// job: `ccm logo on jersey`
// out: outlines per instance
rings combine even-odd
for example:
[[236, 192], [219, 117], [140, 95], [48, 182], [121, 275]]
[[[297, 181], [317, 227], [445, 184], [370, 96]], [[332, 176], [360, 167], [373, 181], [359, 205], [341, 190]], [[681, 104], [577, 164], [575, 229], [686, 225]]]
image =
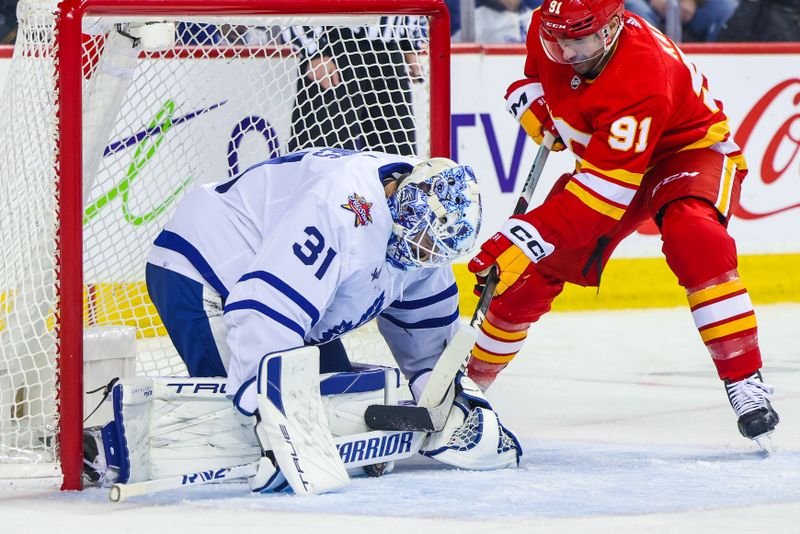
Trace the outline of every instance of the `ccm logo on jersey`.
[[411, 451], [412, 443], [414, 435], [413, 432], [403, 432], [380, 437], [356, 440], [339, 444], [337, 446], [338, 451], [342, 460], [345, 464], [380, 458], [396, 454], [407, 453]]
[[554, 246], [543, 239], [535, 227], [531, 225], [517, 222], [516, 224], [512, 224], [508, 230], [504, 229], [504, 233], [509, 234], [509, 238], [526, 253], [526, 254], [533, 262], [537, 262], [554, 251]]

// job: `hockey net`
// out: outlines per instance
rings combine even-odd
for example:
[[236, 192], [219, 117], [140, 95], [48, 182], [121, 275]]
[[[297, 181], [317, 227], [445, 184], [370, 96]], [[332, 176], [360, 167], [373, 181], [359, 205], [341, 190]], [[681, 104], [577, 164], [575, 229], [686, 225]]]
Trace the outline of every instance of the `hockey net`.
[[[83, 366], [95, 360], [114, 368], [114, 360], [139, 375], [178, 376], [187, 373], [148, 298], [144, 283], [145, 254], [184, 193], [198, 184], [228, 179], [255, 163], [307, 146], [331, 146], [420, 155], [448, 155], [447, 18], [441, 0], [345, 0], [333, 3], [302, 0], [225, 1], [225, 14], [213, 2], [163, 1], [20, 1], [18, 39], [0, 104], [4, 124], [0, 134], [0, 422], [0, 480], [80, 488], [80, 427], [93, 406], [81, 407], [85, 391], [103, 386], [88, 371], [82, 388]], [[356, 360], [387, 364], [392, 361], [373, 324], [344, 340]], [[334, 58], [336, 72], [312, 62], [321, 56]]]

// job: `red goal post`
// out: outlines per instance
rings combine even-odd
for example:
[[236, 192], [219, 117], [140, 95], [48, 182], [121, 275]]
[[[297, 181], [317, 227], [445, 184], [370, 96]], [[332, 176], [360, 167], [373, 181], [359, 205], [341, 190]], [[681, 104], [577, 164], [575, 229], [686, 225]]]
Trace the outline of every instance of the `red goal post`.
[[[55, 298], [51, 309], [56, 348], [55, 379], [57, 386], [57, 462], [63, 475], [61, 489], [81, 489], [83, 408], [84, 390], [84, 328], [86, 321], [86, 282], [84, 276], [86, 201], [87, 192], [83, 191], [84, 171], [83, 147], [86, 141], [83, 124], [86, 114], [86, 103], [82, 97], [86, 86], [86, 37], [83, 33], [84, 18], [94, 17], [171, 19], [213, 17], [311, 16], [315, 17], [401, 15], [426, 17], [428, 22], [427, 46], [429, 109], [429, 145], [424, 152], [437, 156], [449, 156], [450, 144], [449, 54], [450, 50], [449, 17], [443, 0], [254, 0], [219, 0], [207, 2], [192, 0], [68, 0], [59, 4], [55, 26], [55, 79], [54, 164], [56, 208], [54, 269], [55, 273]], [[4, 293], [0, 298], [0, 312], [3, 304]], [[1, 287], [0, 292], [14, 293]], [[0, 314], [0, 330], [4, 320]]]

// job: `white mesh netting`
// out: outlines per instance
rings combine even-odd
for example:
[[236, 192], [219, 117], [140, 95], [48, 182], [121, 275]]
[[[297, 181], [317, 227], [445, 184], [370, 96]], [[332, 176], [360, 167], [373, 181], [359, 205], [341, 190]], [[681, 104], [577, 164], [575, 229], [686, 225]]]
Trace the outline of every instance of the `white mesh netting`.
[[[184, 193], [199, 183], [225, 180], [257, 162], [307, 146], [365, 148], [425, 156], [429, 154], [427, 18], [415, 16], [325, 17], [230, 17], [179, 19], [144, 26], [145, 14], [136, 20], [113, 18], [85, 20], [83, 61], [84, 327], [122, 325], [135, 328], [137, 374], [178, 376], [186, 372], [145, 293], [143, 260], [153, 240]], [[0, 103], [4, 124], [0, 134], [0, 451], [0, 478], [57, 475], [57, 326], [55, 318], [57, 258], [58, 148], [56, 3], [20, 1], [18, 41]], [[356, 361], [391, 362], [374, 326], [345, 340]], [[139, 37], [137, 49], [123, 33]]]

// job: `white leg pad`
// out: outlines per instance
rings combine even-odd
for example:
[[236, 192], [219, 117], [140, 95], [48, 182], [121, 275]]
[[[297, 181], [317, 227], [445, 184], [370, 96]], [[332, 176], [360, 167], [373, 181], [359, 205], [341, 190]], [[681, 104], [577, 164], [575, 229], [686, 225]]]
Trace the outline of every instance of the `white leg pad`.
[[120, 470], [120, 483], [135, 482], [175, 476], [189, 472], [221, 468], [256, 461], [262, 454], [252, 430], [252, 418], [246, 417], [236, 410], [226, 395], [224, 378], [139, 378], [122, 379], [113, 389], [114, 421], [104, 427], [103, 438], [108, 464]]
[[[98, 448], [104, 448], [103, 461], [95, 470], [105, 470], [104, 477], [108, 480], [114, 479], [119, 471], [121, 483], [133, 483], [259, 461], [262, 449], [271, 451], [272, 447], [264, 433], [257, 440], [253, 429], [256, 419], [242, 415], [229, 400], [225, 378], [188, 377], [144, 378], [122, 378], [113, 389], [114, 420], [104, 427], [102, 441]], [[419, 449], [421, 433], [415, 433], [410, 443], [410, 433], [370, 433], [363, 417], [363, 410], [370, 404], [395, 403], [399, 386], [399, 371], [394, 368], [356, 366], [354, 372], [321, 375], [319, 385], [330, 429], [345, 465], [356, 474], [361, 474], [361, 466], [410, 457]], [[251, 482], [261, 491], [279, 488], [278, 479], [270, 482], [269, 470], [266, 465], [258, 470], [262, 476]], [[97, 458], [88, 458], [92, 464]]]
[[319, 351], [317, 347], [309, 346], [289, 351], [270, 354], [261, 359], [258, 376], [258, 401], [260, 420], [256, 427], [259, 438], [270, 444], [278, 464], [296, 494], [315, 494], [334, 490], [349, 485], [349, 478], [331, 435], [320, 394], [319, 377]]

